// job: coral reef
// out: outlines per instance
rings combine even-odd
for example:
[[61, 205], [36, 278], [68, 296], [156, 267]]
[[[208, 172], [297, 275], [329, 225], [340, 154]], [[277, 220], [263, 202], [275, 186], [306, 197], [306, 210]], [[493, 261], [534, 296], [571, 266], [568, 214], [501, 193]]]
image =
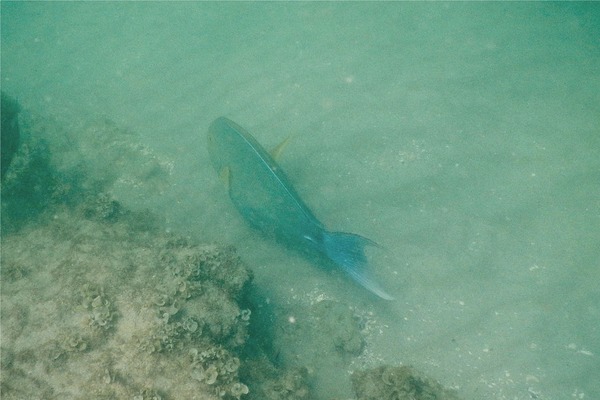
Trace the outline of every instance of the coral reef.
[[[135, 172], [143, 185], [165, 176], [157, 158], [136, 157], [139, 147], [126, 142], [130, 138], [112, 124], [86, 125], [82, 138], [67, 135], [70, 146], [60, 147], [62, 130], [55, 123], [27, 115], [25, 127], [26, 136], [2, 184], [2, 226], [1, 303], [0, 396], [4, 399], [76, 399], [99, 398], [122, 399], [247, 399], [307, 399], [306, 374], [297, 374], [271, 362], [256, 343], [250, 344], [248, 332], [252, 317], [247, 294], [253, 275], [240, 261], [233, 248], [213, 244], [199, 245], [186, 238], [165, 233], [154, 214], [127, 210], [110, 193], [116, 183], [124, 180], [118, 168], [132, 161], [140, 167]], [[91, 145], [79, 143], [97, 134], [108, 144], [108, 153], [91, 159], [78, 151]]]
[[[131, 229], [127, 222], [134, 214], [116, 222], [103, 222], [86, 219], [80, 213], [56, 212], [53, 219], [39, 226], [30, 225], [18, 233], [3, 238], [2, 277], [11, 269], [11, 279], [2, 279], [2, 335], [0, 390], [3, 399], [42, 398], [79, 399], [87, 398], [140, 399], [308, 399], [307, 375], [274, 367], [266, 358], [252, 361], [243, 350], [247, 343], [251, 311], [239, 306], [251, 279], [251, 273], [239, 260], [232, 248], [215, 245], [196, 245], [175, 236]], [[26, 269], [28, 273], [14, 274], [18, 269]]]
[[357, 371], [353, 373], [351, 378], [353, 389], [355, 392], [357, 400], [458, 400], [454, 393], [445, 389], [438, 383], [407, 366], [381, 366], [376, 368], [364, 371]]
[[[21, 276], [11, 273], [11, 279], [2, 281], [2, 397], [8, 399], [28, 397], [21, 384], [24, 379], [34, 393], [46, 393], [48, 398], [83, 398], [82, 393], [115, 398], [203, 398], [238, 399], [248, 393], [248, 388], [238, 377], [240, 361], [235, 351], [246, 342], [248, 321], [244, 321], [237, 300], [252, 277], [249, 272], [239, 261], [231, 249], [212, 245], [194, 245], [170, 236], [129, 230], [120, 223], [111, 224], [84, 219], [79, 214], [57, 213], [51, 223], [28, 227], [17, 234], [3, 238], [3, 269], [27, 268], [28, 273]], [[232, 278], [225, 287], [220, 287], [218, 278], [224, 271]], [[146, 238], [145, 244], [138, 241], [141, 234]], [[35, 302], [29, 300], [35, 293]]]

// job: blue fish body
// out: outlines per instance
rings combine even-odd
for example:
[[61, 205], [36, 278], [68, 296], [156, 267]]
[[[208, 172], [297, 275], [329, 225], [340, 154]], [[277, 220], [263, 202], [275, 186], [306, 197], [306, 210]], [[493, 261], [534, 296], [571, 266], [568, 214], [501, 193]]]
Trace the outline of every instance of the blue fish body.
[[367, 261], [364, 251], [365, 246], [374, 243], [368, 239], [356, 234], [328, 231], [314, 215], [295, 190], [284, 172], [270, 155], [249, 132], [234, 122], [224, 117], [220, 117], [213, 121], [208, 130], [208, 150], [213, 166], [225, 181], [233, 204], [249, 224], [266, 235], [282, 241], [289, 245], [306, 252], [315, 252], [328, 258], [350, 275], [354, 280], [381, 298], [389, 300], [394, 299], [375, 282], [370, 279], [366, 273]]

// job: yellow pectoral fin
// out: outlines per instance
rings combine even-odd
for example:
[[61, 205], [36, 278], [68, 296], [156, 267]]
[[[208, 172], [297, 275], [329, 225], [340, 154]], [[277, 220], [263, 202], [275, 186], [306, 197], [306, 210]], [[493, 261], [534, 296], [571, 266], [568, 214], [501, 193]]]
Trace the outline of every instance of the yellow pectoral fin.
[[230, 168], [228, 167], [223, 167], [219, 173], [220, 180], [221, 179], [222, 180], [226, 187], [227, 191], [229, 191], [230, 187], [230, 181], [231, 177]]
[[289, 136], [278, 145], [271, 150], [270, 153], [274, 160], [277, 161], [280, 157], [285, 147], [287, 147], [287, 146], [290, 141], [292, 137], [293, 136]]

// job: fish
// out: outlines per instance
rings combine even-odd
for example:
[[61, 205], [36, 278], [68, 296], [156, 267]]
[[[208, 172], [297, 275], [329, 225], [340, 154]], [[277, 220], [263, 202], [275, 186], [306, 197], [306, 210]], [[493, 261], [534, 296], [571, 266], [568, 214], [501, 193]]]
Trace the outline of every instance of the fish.
[[353, 233], [330, 231], [319, 221], [294, 188], [286, 174], [274, 159], [247, 130], [226, 117], [219, 117], [210, 124], [207, 137], [207, 146], [211, 163], [224, 183], [234, 206], [249, 225], [262, 233], [304, 253], [316, 255], [320, 258], [324, 258], [340, 268], [356, 282], [380, 298], [387, 300], [395, 299], [370, 277], [367, 270], [368, 262], [365, 253], [365, 246], [378, 246], [372, 240]]

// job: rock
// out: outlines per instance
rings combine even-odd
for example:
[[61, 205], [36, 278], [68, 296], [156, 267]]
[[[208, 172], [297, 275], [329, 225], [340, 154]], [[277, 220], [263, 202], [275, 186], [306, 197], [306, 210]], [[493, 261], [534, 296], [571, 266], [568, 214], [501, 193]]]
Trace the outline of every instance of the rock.
[[407, 366], [382, 366], [364, 371], [355, 371], [351, 377], [353, 389], [356, 395], [357, 400], [458, 400], [458, 398], [450, 391], [443, 388], [438, 382], [426, 377]]
[[[245, 343], [247, 323], [240, 318], [241, 310], [237, 302], [252, 276], [230, 248], [187, 243], [172, 236], [132, 230], [123, 222], [113, 224], [80, 218], [79, 214], [64, 211], [43, 224], [22, 229], [18, 234], [3, 237], [3, 270], [8, 266], [27, 266], [28, 274], [2, 282], [2, 299], [3, 353], [1, 381], [3, 399], [21, 399], [21, 392], [10, 383], [24, 374], [53, 396], [75, 398], [82, 393], [113, 398], [133, 398], [143, 392], [159, 393], [162, 398], [193, 398], [201, 393], [207, 399], [238, 399], [245, 394], [238, 376], [240, 361], [236, 352]], [[204, 380], [190, 379], [194, 368], [202, 368], [206, 372]], [[227, 273], [235, 283], [225, 285], [218, 281], [221, 273]], [[207, 356], [200, 362], [189, 357], [190, 349]], [[175, 309], [164, 319], [165, 307]], [[167, 304], [155, 299], [167, 295]], [[13, 319], [14, 315], [27, 315], [26, 319]], [[145, 242], [138, 240], [143, 233]]]

